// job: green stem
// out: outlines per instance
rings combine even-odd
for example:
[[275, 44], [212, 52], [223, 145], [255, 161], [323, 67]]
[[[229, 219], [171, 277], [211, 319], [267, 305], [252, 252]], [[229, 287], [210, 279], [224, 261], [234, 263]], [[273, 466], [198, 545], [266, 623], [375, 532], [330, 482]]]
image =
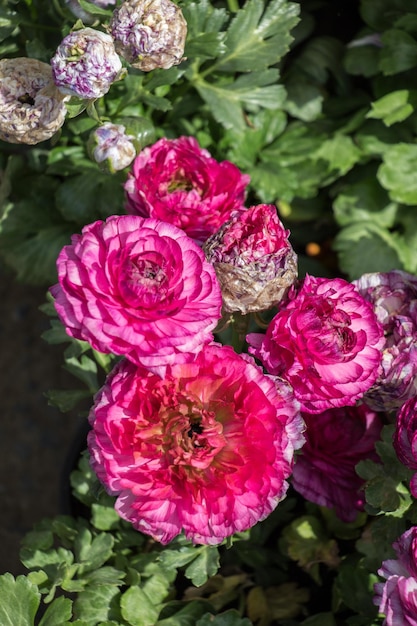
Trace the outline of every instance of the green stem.
[[250, 319], [250, 315], [243, 315], [238, 312], [233, 312], [233, 318], [231, 324], [232, 333], [231, 344], [234, 349], [237, 353], [241, 353], [244, 347], [249, 324]]
[[238, 0], [227, 0], [228, 7], [229, 11], [234, 13], [238, 12], [240, 8], [238, 2]]

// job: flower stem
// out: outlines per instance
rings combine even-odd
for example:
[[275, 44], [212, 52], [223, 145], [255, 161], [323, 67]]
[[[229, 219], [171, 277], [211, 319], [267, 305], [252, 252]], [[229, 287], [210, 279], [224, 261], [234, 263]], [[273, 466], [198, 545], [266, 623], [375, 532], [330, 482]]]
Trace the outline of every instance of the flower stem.
[[250, 315], [243, 315], [238, 312], [234, 312], [233, 315], [231, 324], [232, 332], [231, 344], [234, 349], [237, 353], [241, 353], [244, 347], [250, 319]]
[[234, 13], [238, 12], [240, 8], [239, 5], [238, 0], [227, 0], [228, 8], [230, 12]]

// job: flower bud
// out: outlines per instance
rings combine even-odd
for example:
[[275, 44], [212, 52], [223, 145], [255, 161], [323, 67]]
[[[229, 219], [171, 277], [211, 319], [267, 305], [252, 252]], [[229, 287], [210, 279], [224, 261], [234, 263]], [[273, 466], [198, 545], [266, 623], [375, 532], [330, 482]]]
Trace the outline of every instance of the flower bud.
[[107, 93], [112, 83], [120, 77], [122, 68], [122, 63], [114, 47], [113, 41], [110, 35], [91, 28], [71, 32], [63, 39], [51, 61], [52, 70], [55, 84], [62, 93], [84, 99], [96, 99]]
[[110, 24], [110, 31], [114, 39], [117, 52], [122, 56], [134, 67], [146, 72], [158, 68], [167, 69], [182, 62], [187, 31], [187, 25], [179, 7], [170, 0], [125, 0], [119, 8], [115, 9]]
[[91, 158], [97, 162], [101, 170], [111, 173], [125, 168], [132, 162], [136, 155], [136, 150], [132, 141], [134, 137], [126, 133], [126, 128], [122, 125], [110, 123], [104, 123], [92, 132], [87, 145]]
[[0, 60], [0, 139], [12, 143], [36, 144], [52, 137], [63, 124], [67, 112], [63, 95], [59, 92], [54, 83], [51, 69], [49, 65], [38, 60], [24, 57], [22, 58], [4, 59]]
[[242, 213], [235, 213], [233, 217], [223, 224], [218, 231], [207, 240], [203, 247], [206, 257], [214, 266], [222, 291], [225, 312], [239, 311], [243, 314], [267, 309], [279, 303], [297, 278], [297, 257], [288, 240], [289, 233], [278, 219], [276, 208], [272, 205], [257, 205]]
[[395, 410], [401, 407], [405, 401], [417, 394], [417, 277], [400, 270], [395, 270], [387, 273], [372, 273], [366, 274], [353, 282], [366, 300], [371, 303], [379, 322], [383, 325], [385, 343], [383, 349], [380, 375], [371, 389], [365, 394], [364, 401], [375, 410]]

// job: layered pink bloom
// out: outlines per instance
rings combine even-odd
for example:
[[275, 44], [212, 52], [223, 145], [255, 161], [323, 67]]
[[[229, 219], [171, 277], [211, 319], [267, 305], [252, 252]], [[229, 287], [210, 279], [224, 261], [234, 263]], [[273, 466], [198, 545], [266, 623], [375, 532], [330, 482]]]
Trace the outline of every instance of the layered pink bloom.
[[[400, 461], [408, 468], [414, 471], [417, 471], [417, 395], [406, 402], [404, 404], [398, 412], [396, 418], [396, 427], [393, 440], [394, 448]], [[413, 496], [417, 499], [417, 473], [412, 478], [410, 482], [410, 489]]]
[[383, 562], [377, 573], [387, 581], [378, 583], [374, 587], [375, 593], [374, 602], [379, 608], [379, 612], [385, 615], [384, 626], [417, 626], [417, 526], [408, 529], [392, 546], [397, 554], [397, 559], [390, 559]]
[[372, 305], [378, 319], [383, 326], [385, 338], [385, 344], [383, 348], [382, 370], [374, 385], [366, 394], [365, 401], [376, 410], [395, 410], [401, 407], [405, 401], [417, 394], [417, 277], [403, 271], [397, 270], [385, 273], [372, 273], [366, 274], [354, 282], [360, 292]]
[[260, 359], [268, 372], [286, 379], [291, 384], [303, 410], [309, 413], [319, 413], [329, 408], [353, 405], [372, 385], [378, 376], [381, 357], [381, 349], [384, 343], [383, 332], [370, 304], [362, 297], [351, 283], [339, 278], [332, 279], [320, 278], [307, 275], [298, 290], [291, 289], [288, 302], [272, 320], [265, 335], [257, 333], [248, 334], [247, 340], [251, 347], [249, 351]]
[[133, 214], [157, 218], [180, 227], [192, 238], [201, 244], [226, 221], [234, 210], [243, 211], [246, 187], [250, 178], [242, 173], [235, 165], [227, 161], [219, 162], [212, 158], [209, 152], [199, 146], [195, 138], [184, 136], [173, 140], [163, 138], [151, 146], [144, 149], [135, 159], [132, 172], [125, 185], [127, 197], [127, 211]]
[[379, 438], [382, 426], [382, 422], [377, 414], [364, 405], [354, 407], [346, 407], [327, 410], [318, 415], [302, 414], [307, 427], [305, 432], [306, 442], [295, 464], [292, 477], [292, 483], [296, 491], [308, 500], [325, 507], [334, 509], [339, 518], [346, 522], [353, 521], [365, 503], [363, 489], [364, 481], [355, 471], [356, 464], [363, 459], [379, 460], [375, 450], [375, 443]]
[[297, 278], [297, 257], [288, 239], [289, 231], [285, 229], [278, 217], [276, 206], [271, 205], [256, 205], [241, 213], [236, 213], [213, 235], [205, 243], [203, 248], [207, 258], [214, 265], [222, 290], [225, 312], [239, 311], [244, 314], [253, 311], [265, 310], [279, 303]]
[[161, 377], [124, 359], [117, 365], [96, 398], [90, 419], [93, 429], [89, 436], [89, 447], [94, 471], [110, 493], [118, 496], [116, 507], [119, 514], [136, 528], [165, 544], [183, 531], [194, 543], [217, 544], [233, 533], [246, 530], [269, 515], [284, 496], [288, 486], [286, 481], [292, 470], [294, 450], [302, 445], [304, 424], [291, 390], [287, 384], [265, 375], [250, 357], [236, 354], [231, 347], [213, 343], [205, 347], [191, 363], [167, 365]]
[[153, 219], [145, 219], [135, 215], [111, 216], [106, 222], [98, 221], [85, 227], [80, 235], [73, 236], [72, 243], [62, 249], [57, 261], [59, 283], [51, 289], [57, 311], [70, 336], [87, 341], [98, 351], [126, 356], [129, 360], [154, 368], [187, 358], [187, 353], [197, 350], [213, 338], [211, 332], [219, 319], [221, 310], [221, 291], [212, 266], [206, 261], [200, 248], [181, 230], [172, 225]]

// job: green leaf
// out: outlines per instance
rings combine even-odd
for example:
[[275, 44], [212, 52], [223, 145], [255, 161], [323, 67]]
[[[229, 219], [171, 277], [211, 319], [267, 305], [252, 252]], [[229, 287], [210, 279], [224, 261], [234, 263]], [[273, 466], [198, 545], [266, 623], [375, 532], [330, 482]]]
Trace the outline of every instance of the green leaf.
[[351, 138], [337, 132], [333, 137], [323, 142], [319, 149], [314, 154], [314, 158], [322, 160], [329, 163], [329, 169], [337, 170], [340, 175], [345, 175], [361, 158], [361, 152], [354, 143]]
[[82, 401], [88, 398], [91, 398], [91, 392], [88, 390], [49, 390], [44, 394], [48, 400], [48, 405], [56, 407], [62, 412], [65, 413], [73, 409]]
[[100, 17], [101, 16], [107, 17], [111, 17], [112, 13], [111, 9], [105, 9], [93, 3], [86, 0], [77, 0], [81, 7], [86, 11], [92, 15]]
[[322, 112], [323, 96], [323, 92], [321, 88], [311, 83], [294, 80], [285, 83], [285, 87], [287, 92], [287, 98], [283, 106], [286, 111], [292, 116], [305, 122], [309, 122], [319, 118]]
[[386, 272], [395, 269], [402, 269], [403, 265], [402, 260], [408, 251], [404, 249], [404, 243], [395, 233], [391, 233], [379, 227], [375, 222], [369, 222], [355, 223], [342, 229], [335, 238], [333, 246], [338, 253], [340, 269], [348, 275], [351, 280], [358, 278], [363, 274], [369, 272]]
[[395, 123], [400, 122], [408, 118], [414, 111], [417, 105], [417, 92], [404, 89], [401, 89], [390, 93], [377, 100], [372, 103], [372, 110], [367, 115], [368, 118], [382, 119], [382, 120], [386, 126], [390, 126]]
[[276, 70], [267, 70], [255, 74], [243, 75], [231, 83], [209, 83], [201, 79], [196, 82], [196, 89], [205, 102], [209, 105], [214, 118], [227, 129], [233, 129], [244, 131], [247, 125], [244, 114], [245, 109], [252, 110], [256, 108], [280, 109], [284, 102], [286, 93], [283, 85], [271, 84], [276, 81], [278, 74]]
[[108, 620], [113, 620], [118, 621], [120, 615], [119, 604], [120, 592], [117, 586], [113, 585], [106, 584], [89, 587], [79, 593], [74, 602], [73, 609], [74, 617], [78, 619], [83, 620], [90, 626], [95, 626], [101, 622]]
[[341, 563], [336, 581], [336, 585], [337, 591], [344, 604], [356, 612], [366, 616], [371, 619], [375, 618], [378, 612], [377, 608], [373, 603], [373, 586], [378, 580], [376, 574], [370, 573], [359, 563], [349, 558]]
[[389, 191], [390, 197], [394, 200], [405, 204], [412, 205], [417, 204], [417, 179], [416, 175], [417, 167], [417, 145], [413, 144], [398, 143], [382, 154], [383, 162], [378, 171], [377, 177], [382, 186]]
[[208, 578], [216, 574], [220, 565], [218, 549], [212, 546], [206, 546], [198, 550], [199, 554], [185, 570], [185, 576], [190, 579], [193, 584], [198, 587], [204, 584]]
[[382, 34], [381, 39], [383, 45], [380, 52], [380, 59], [379, 66], [382, 72], [386, 75], [392, 75], [414, 68], [417, 64], [417, 41], [404, 31], [396, 29], [391, 29]]
[[9, 572], [0, 576], [0, 622], [1, 626], [34, 626], [34, 621], [40, 602], [40, 593], [37, 587], [24, 576], [19, 576], [15, 579]]
[[89, 169], [81, 174], [67, 178], [58, 188], [56, 194], [56, 205], [63, 216], [67, 220], [75, 222], [83, 226], [98, 219], [104, 219], [115, 212], [115, 207], [119, 207], [123, 213], [123, 188], [121, 184], [121, 176], [114, 173], [111, 177], [97, 170]]
[[216, 615], [215, 616], [210, 613], [207, 613], [200, 618], [196, 623], [196, 626], [252, 626], [252, 622], [246, 618], [242, 618], [236, 610], [232, 609]]
[[97, 503], [93, 503], [91, 508], [92, 510], [92, 525], [99, 530], [111, 530], [119, 526], [120, 522], [120, 517], [115, 510], [113, 506], [105, 506]]
[[293, 38], [289, 32], [298, 23], [299, 5], [285, 0], [273, 0], [267, 4], [266, 9], [263, 0], [248, 0], [243, 8], [239, 10], [232, 21], [227, 33], [225, 41], [227, 52], [221, 56], [215, 65], [216, 71], [229, 72], [237, 72], [260, 71], [277, 63], [288, 50]]
[[74, 548], [77, 561], [79, 564], [79, 570], [80, 574], [100, 568], [111, 556], [113, 552], [114, 538], [110, 533], [101, 533], [93, 538], [91, 532], [86, 528], [79, 530], [77, 538], [74, 544]]
[[325, 612], [327, 613], [319, 613], [312, 616], [301, 622], [301, 626], [336, 626], [336, 622], [334, 617], [332, 613]]
[[149, 598], [145, 592], [140, 587], [136, 586], [137, 587], [131, 587], [122, 595], [120, 603], [122, 616], [130, 626], [153, 626], [156, 624], [160, 609], [159, 605], [155, 605], [153, 599]]
[[83, 353], [79, 359], [75, 357], [66, 357], [64, 368], [85, 384], [91, 393], [96, 393], [99, 387], [97, 375], [97, 363], [93, 359]]
[[354, 41], [348, 48], [344, 57], [344, 68], [348, 74], [363, 76], [369, 79], [379, 73], [379, 62], [380, 50], [377, 46], [372, 44], [368, 45], [361, 45], [353, 46]]
[[69, 621], [72, 616], [72, 602], [69, 598], [60, 597], [55, 599], [47, 609], [38, 626], [69, 626]]
[[379, 226], [385, 229], [393, 228], [398, 209], [398, 205], [390, 200], [386, 190], [381, 187], [375, 177], [373, 169], [371, 175], [367, 175], [364, 171], [361, 179], [357, 183], [347, 184], [341, 188], [341, 191], [335, 200], [333, 205], [334, 215], [337, 221], [340, 226], [347, 226], [354, 222], [374, 221]]
[[185, 604], [181, 602], [172, 602], [165, 606], [160, 615], [160, 618], [157, 623], [157, 626], [195, 626], [200, 618], [212, 610], [214, 611], [209, 602], [202, 599], [197, 600], [193, 600]]

